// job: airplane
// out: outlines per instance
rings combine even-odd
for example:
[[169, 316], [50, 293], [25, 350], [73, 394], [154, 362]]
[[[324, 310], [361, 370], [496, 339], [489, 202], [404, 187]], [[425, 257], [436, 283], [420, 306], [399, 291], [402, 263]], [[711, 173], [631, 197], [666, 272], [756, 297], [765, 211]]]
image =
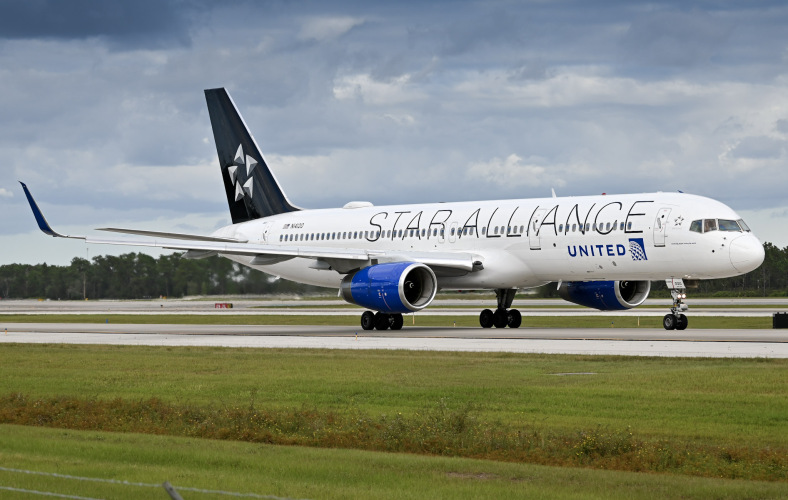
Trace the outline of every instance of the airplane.
[[218, 255], [274, 276], [307, 284], [335, 288], [344, 300], [367, 309], [360, 317], [363, 330], [402, 329], [403, 314], [420, 311], [430, 305], [439, 290], [494, 290], [498, 307], [480, 311], [480, 327], [517, 328], [522, 325], [522, 314], [511, 306], [517, 291], [557, 282], [559, 295], [569, 302], [604, 311], [631, 309], [644, 303], [654, 281], [665, 280], [674, 303], [663, 319], [663, 328], [683, 330], [688, 326], [686, 289], [700, 280], [731, 277], [755, 270], [764, 260], [764, 247], [741, 218], [727, 205], [709, 198], [680, 192], [560, 197], [524, 199], [376, 206], [366, 201], [352, 201], [339, 208], [305, 210], [291, 203], [271, 170], [230, 95], [224, 88], [204, 90], [232, 223], [208, 235], [188, 234], [106, 227], [99, 230], [145, 238], [137, 239], [61, 235], [50, 227], [26, 185], [20, 181], [39, 228], [49, 236], [80, 239], [93, 244], [131, 245], [184, 251], [183, 257], [197, 259]]

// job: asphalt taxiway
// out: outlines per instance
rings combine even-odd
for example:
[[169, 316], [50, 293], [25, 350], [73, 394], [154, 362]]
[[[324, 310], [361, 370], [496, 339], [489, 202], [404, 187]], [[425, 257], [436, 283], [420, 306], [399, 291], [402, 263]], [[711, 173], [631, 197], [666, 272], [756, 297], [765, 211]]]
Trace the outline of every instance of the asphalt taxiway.
[[590, 329], [536, 328], [500, 329], [425, 327], [406, 327], [400, 331], [367, 331], [345, 326], [161, 325], [29, 323], [0, 324], [0, 343], [49, 343], [170, 346], [201, 346], [267, 348], [377, 349], [537, 353], [686, 357], [747, 357], [788, 358], [788, 330], [755, 330], [701, 329], [669, 332], [653, 329]]
[[[738, 357], [763, 357], [788, 358], [788, 330], [688, 329], [684, 331], [666, 331], [661, 329], [591, 328], [541, 328], [497, 329], [408, 326], [399, 331], [364, 331], [357, 327], [312, 325], [300, 326], [138, 324], [116, 324], [108, 321], [113, 314], [149, 315], [170, 314], [249, 316], [254, 315], [339, 315], [358, 316], [360, 309], [335, 300], [307, 299], [251, 300], [247, 298], [198, 300], [92, 301], [68, 301], [0, 300], [0, 314], [44, 315], [107, 314], [108, 322], [98, 324], [50, 323], [0, 323], [0, 342], [181, 346], [205, 346], [277, 348], [384, 349], [626, 355], [647, 356]], [[770, 316], [776, 312], [788, 310], [788, 298], [763, 299], [698, 299], [691, 302], [690, 315], [739, 316]], [[583, 308], [575, 308], [560, 299], [524, 299], [515, 302], [525, 317], [538, 315], [561, 316], [606, 314]], [[418, 314], [467, 316], [478, 315], [480, 309], [491, 306], [491, 300], [471, 299], [437, 299], [429, 310]], [[639, 309], [610, 313], [615, 315], [660, 316], [667, 312], [669, 300], [651, 298]], [[219, 309], [217, 305], [233, 303], [233, 309]]]

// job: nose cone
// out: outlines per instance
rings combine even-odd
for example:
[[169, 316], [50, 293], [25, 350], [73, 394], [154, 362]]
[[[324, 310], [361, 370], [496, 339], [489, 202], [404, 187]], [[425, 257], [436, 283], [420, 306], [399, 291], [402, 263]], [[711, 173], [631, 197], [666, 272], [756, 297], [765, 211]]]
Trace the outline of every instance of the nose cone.
[[765, 255], [763, 246], [757, 238], [751, 234], [744, 234], [733, 240], [730, 244], [730, 259], [733, 266], [736, 270], [743, 274], [756, 269], [763, 263]]

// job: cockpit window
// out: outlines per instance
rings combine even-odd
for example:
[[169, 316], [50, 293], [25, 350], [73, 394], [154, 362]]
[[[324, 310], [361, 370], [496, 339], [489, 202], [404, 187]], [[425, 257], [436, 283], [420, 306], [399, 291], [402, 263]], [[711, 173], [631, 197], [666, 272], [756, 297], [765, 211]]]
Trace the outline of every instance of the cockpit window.
[[738, 232], [742, 231], [751, 232], [750, 228], [745, 224], [743, 220], [713, 219], [693, 220], [690, 225], [690, 231], [701, 233], [704, 233], [717, 230], [731, 232], [735, 231]]
[[719, 226], [719, 230], [724, 231], [734, 231], [738, 232], [742, 230], [741, 229], [738, 224], [736, 220], [732, 220], [718, 219]]

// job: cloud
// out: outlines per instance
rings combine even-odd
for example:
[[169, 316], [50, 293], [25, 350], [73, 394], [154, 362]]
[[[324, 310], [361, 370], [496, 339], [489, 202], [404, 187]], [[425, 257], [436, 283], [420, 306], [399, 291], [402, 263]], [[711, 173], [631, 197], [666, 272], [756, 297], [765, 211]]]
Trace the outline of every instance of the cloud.
[[367, 104], [378, 105], [388, 105], [415, 101], [423, 99], [426, 95], [415, 86], [409, 85], [411, 77], [407, 74], [386, 82], [374, 80], [369, 74], [356, 74], [343, 77], [334, 85], [333, 92], [335, 98], [339, 100], [359, 99]]
[[633, 20], [621, 41], [622, 47], [629, 59], [639, 65], [683, 67], [709, 63], [712, 57], [717, 54], [724, 43], [732, 34], [733, 26], [722, 17], [708, 12], [698, 11], [685, 12], [666, 10], [647, 13]]
[[770, 137], [759, 136], [755, 137], [744, 137], [729, 153], [732, 158], [747, 159], [778, 159], [786, 155], [786, 146], [788, 146], [788, 141], [777, 139]]
[[302, 40], [312, 40], [322, 42], [338, 38], [347, 33], [353, 28], [364, 24], [365, 20], [359, 17], [343, 16], [338, 17], [317, 17], [308, 19], [302, 23], [298, 38]]
[[477, 162], [470, 165], [466, 171], [467, 177], [472, 180], [479, 180], [483, 182], [500, 186], [515, 187], [527, 186], [531, 187], [542, 186], [563, 186], [567, 183], [556, 173], [567, 170], [562, 166], [544, 166], [544, 159], [533, 159], [526, 161], [516, 154], [511, 154], [505, 158], [496, 157], [486, 162]]
[[[627, 2], [529, 2], [400, 2], [396, 3], [169, 0], [135, 2], [80, 0], [0, 1], [0, 155], [7, 160], [0, 171], [1, 236], [28, 231], [34, 223], [16, 180], [26, 180], [55, 224], [109, 225], [114, 218], [133, 228], [155, 222], [165, 231], [168, 219], [187, 225], [191, 216], [226, 221], [227, 209], [202, 88], [227, 87], [272, 168], [295, 203], [308, 207], [340, 206], [352, 199], [384, 204], [549, 196], [553, 185], [560, 195], [683, 190], [717, 198], [736, 209], [763, 210], [785, 206], [783, 188], [788, 182], [788, 71], [786, 65], [788, 7], [777, 3], [729, 2], [688, 7], [677, 1]], [[8, 245], [2, 256], [19, 260], [41, 254]]]
[[99, 37], [111, 40], [116, 47], [127, 46], [152, 46], [185, 45], [189, 43], [188, 30], [189, 26], [188, 5], [174, 0], [136, 0], [131, 2], [123, 0], [71, 0], [67, 2], [56, 0], [37, 0], [3, 2], [0, 18], [0, 38], [15, 39], [34, 39], [38, 38], [61, 39], [84, 39], [92, 37]]

